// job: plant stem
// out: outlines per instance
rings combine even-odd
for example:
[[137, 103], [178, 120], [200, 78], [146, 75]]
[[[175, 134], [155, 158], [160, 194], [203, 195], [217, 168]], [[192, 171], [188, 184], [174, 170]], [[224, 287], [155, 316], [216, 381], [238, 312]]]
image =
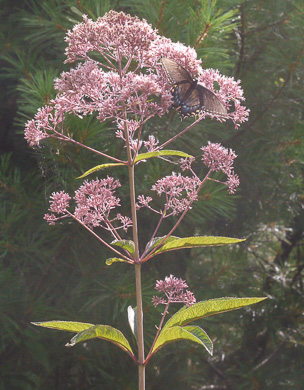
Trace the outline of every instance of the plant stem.
[[175, 136], [168, 140], [164, 143], [156, 148], [155, 151], [161, 150], [162, 149], [168, 144], [172, 142], [177, 138], [179, 137], [186, 132], [196, 125], [197, 123], [203, 119], [203, 117], [200, 117], [197, 119], [191, 124], [179, 133], [175, 135]]
[[145, 360], [144, 351], [143, 319], [142, 297], [141, 274], [141, 264], [139, 264], [139, 256], [138, 237], [137, 220], [135, 204], [136, 203], [135, 194], [134, 166], [129, 166], [129, 178], [130, 188], [131, 208], [133, 224], [133, 239], [135, 246], [135, 253], [134, 257], [135, 265], [136, 289], [137, 311], [137, 325], [138, 355], [138, 363], [139, 361], [138, 370], [139, 390], [145, 390], [145, 365], [143, 364]]
[[162, 328], [163, 323], [166, 315], [168, 313], [168, 309], [170, 304], [170, 300], [169, 298], [165, 308], [164, 312], [163, 312], [159, 327], [158, 328], [157, 332], [150, 350], [147, 356], [146, 363], [150, 360], [154, 346], [158, 338], [160, 332]]
[[53, 130], [56, 135], [57, 133], [57, 136], [50, 136], [53, 138], [68, 142], [71, 142], [77, 145], [78, 146], [86, 149], [93, 152], [94, 153], [103, 156], [116, 162], [119, 163], [125, 164], [125, 162], [121, 160], [106, 154], [90, 147], [77, 141], [72, 138], [61, 133], [59, 131]]
[[86, 229], [94, 236], [103, 244], [106, 246], [121, 257], [122, 257], [132, 264], [132, 260], [129, 256], [125, 256], [125, 255], [121, 253], [110, 245], [104, 240], [99, 236], [89, 227], [79, 219], [75, 217], [73, 213], [70, 213], [67, 209], [66, 211], [67, 215], [68, 215], [74, 219], [79, 223]]
[[[138, 231], [137, 223], [136, 204], [135, 184], [134, 167], [134, 163], [132, 163], [132, 156], [130, 146], [127, 126], [125, 121], [125, 132], [127, 151], [129, 167], [128, 168], [129, 174], [130, 196], [131, 210], [133, 225], [133, 239], [135, 247], [135, 252], [134, 257], [135, 267], [136, 289], [137, 313], [137, 331], [138, 353], [138, 385], [139, 390], [145, 390], [145, 367], [144, 363], [145, 359], [144, 350], [143, 318], [142, 296], [141, 273], [141, 264], [139, 264], [139, 254]], [[126, 119], [126, 112], [125, 117]]]
[[137, 336], [138, 342], [138, 363], [139, 361], [138, 370], [138, 378], [139, 390], [145, 390], [145, 367], [144, 363], [145, 359], [144, 352], [144, 346], [143, 325], [143, 321], [142, 298], [141, 275], [141, 264], [135, 264], [136, 286], [137, 310], [137, 320], [138, 332]]

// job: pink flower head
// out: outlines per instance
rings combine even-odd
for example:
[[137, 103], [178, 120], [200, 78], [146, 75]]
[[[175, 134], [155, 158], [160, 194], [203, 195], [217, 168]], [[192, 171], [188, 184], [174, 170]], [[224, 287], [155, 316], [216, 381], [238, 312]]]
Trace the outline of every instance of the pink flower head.
[[[214, 93], [222, 102], [226, 107], [228, 111], [227, 118], [231, 119], [235, 124], [235, 128], [239, 127], [241, 123], [248, 120], [249, 110], [242, 106], [241, 107], [241, 102], [245, 99], [243, 95], [243, 91], [240, 86], [240, 80], [236, 81], [231, 77], [227, 77], [220, 74], [218, 70], [210, 69], [206, 69], [201, 71], [201, 73], [198, 79], [199, 84], [203, 85]], [[218, 84], [219, 88], [217, 91], [214, 87], [214, 83]], [[234, 103], [235, 111], [229, 111]], [[206, 115], [212, 116], [216, 116], [206, 112]], [[218, 119], [223, 119], [219, 117]]]
[[138, 201], [136, 205], [137, 210], [141, 208], [142, 207], [149, 207], [149, 204], [152, 200], [152, 198], [148, 196], [148, 197], [143, 196], [145, 195], [139, 195], [137, 199], [138, 199]]
[[81, 58], [88, 59], [90, 52], [99, 52], [106, 60], [105, 64], [110, 67], [114, 68], [112, 61], [120, 62], [123, 57], [127, 59], [130, 66], [130, 60], [134, 58], [137, 62], [141, 62], [143, 56], [149, 49], [152, 42], [156, 39], [157, 35], [156, 30], [144, 20], [123, 13], [111, 10], [103, 16], [94, 21], [83, 15], [83, 22], [75, 26], [72, 31], [69, 31], [66, 40], [69, 46], [66, 50], [67, 62], [72, 62]]
[[53, 213], [60, 214], [66, 214], [67, 210], [69, 206], [69, 202], [72, 198], [68, 194], [63, 191], [58, 192], [54, 193], [50, 196], [50, 204], [49, 211], [53, 214], [45, 214], [44, 219], [51, 225], [55, 225], [56, 221], [62, 218], [62, 216], [57, 216]]
[[81, 187], [75, 192], [75, 197], [76, 205], [74, 214], [75, 218], [81, 221], [85, 224], [93, 227], [100, 226], [101, 222], [109, 222], [109, 215], [111, 210], [120, 205], [120, 199], [114, 196], [115, 189], [121, 186], [118, 180], [114, 180], [111, 176], [104, 179], [98, 179], [90, 181], [85, 181]]
[[193, 167], [191, 167], [192, 163], [196, 160], [195, 159], [194, 157], [189, 157], [191, 158], [185, 157], [187, 158], [181, 158], [180, 161], [180, 166], [182, 171], [189, 170]]
[[[111, 11], [94, 21], [84, 15], [82, 23], [77, 24], [67, 35], [68, 46], [66, 50], [67, 62], [84, 61], [68, 72], [63, 72], [60, 78], [55, 80], [55, 87], [59, 92], [54, 100], [48, 106], [41, 109], [32, 121], [26, 123], [25, 138], [31, 146], [37, 146], [42, 139], [49, 137], [70, 141], [70, 136], [62, 134], [63, 126], [58, 127], [68, 113], [79, 116], [97, 114], [97, 119], [101, 121], [109, 119], [119, 124], [123, 121], [128, 127], [132, 121], [138, 121], [137, 130], [140, 131], [147, 120], [157, 115], [161, 116], [167, 113], [172, 104], [171, 86], [160, 61], [163, 56], [173, 60], [185, 68], [194, 79], [214, 92], [229, 111], [227, 117], [233, 120], [236, 127], [247, 119], [249, 111], [241, 105], [243, 94], [238, 81], [220, 75], [219, 72], [211, 69], [203, 70], [194, 49], [159, 35], [146, 21], [120, 12]], [[132, 149], [137, 152], [140, 146], [132, 128], [133, 136], [129, 138]], [[201, 119], [208, 115], [222, 121], [223, 117], [202, 111]], [[149, 140], [146, 146], [150, 151], [154, 149], [156, 144]], [[122, 129], [118, 129], [117, 136], [121, 138], [125, 136]], [[219, 86], [219, 90], [214, 89], [214, 82]], [[96, 52], [101, 59], [96, 61]]]
[[167, 211], [171, 209], [171, 213], [168, 215], [175, 215], [180, 213], [190, 206], [197, 198], [199, 185], [201, 184], [198, 178], [185, 177], [180, 174], [173, 173], [171, 176], [167, 176], [159, 180], [152, 186], [152, 190], [157, 192], [160, 197], [163, 193], [166, 196], [165, 211]]
[[131, 150], [133, 150], [136, 154], [140, 149], [142, 145], [142, 141], [137, 139], [139, 138], [134, 136], [136, 135], [135, 134], [138, 129], [140, 125], [136, 120], [118, 120], [117, 122], [117, 126], [118, 130], [116, 132], [116, 137], [122, 139], [126, 142], [127, 140], [125, 136], [125, 131], [129, 132], [128, 133], [128, 137]]
[[135, 120], [121, 120], [117, 122], [117, 126], [118, 130], [117, 133], [119, 132], [123, 133], [121, 134], [123, 135], [118, 137], [121, 138], [125, 140], [124, 134], [125, 128], [126, 127], [128, 131], [129, 138], [133, 139], [136, 131], [139, 127], [139, 123]]
[[[132, 226], [132, 221], [129, 217], [124, 216], [119, 213], [110, 220], [110, 211], [120, 205], [120, 199], [114, 196], [115, 189], [121, 186], [120, 185], [119, 181], [111, 177], [107, 177], [106, 179], [98, 179], [90, 181], [84, 181], [83, 185], [77, 190], [76, 189], [74, 200], [77, 203], [73, 214], [67, 210], [71, 197], [63, 191], [52, 194], [50, 198], [50, 206], [49, 211], [53, 214], [47, 214], [43, 217], [49, 224], [54, 225], [56, 221], [69, 216], [90, 227], [98, 227], [98, 226], [110, 231], [115, 237], [114, 230], [122, 229], [127, 231], [128, 227]], [[112, 224], [116, 221], [119, 221], [119, 226]], [[61, 214], [61, 216], [56, 217], [53, 213]]]
[[225, 184], [226, 184], [228, 188], [228, 192], [231, 194], [235, 193], [236, 189], [239, 185], [240, 183], [238, 175], [234, 174], [234, 173], [232, 170], [228, 175], [227, 180]]
[[46, 214], [45, 213], [44, 218], [50, 226], [51, 225], [55, 225], [55, 222], [59, 219], [53, 214]]
[[49, 106], [44, 106], [46, 107], [40, 108], [34, 118], [26, 123], [25, 132], [25, 138], [31, 147], [39, 146], [40, 141], [53, 135], [54, 130], [57, 125], [61, 123], [63, 118], [62, 115], [55, 111], [53, 107]]
[[234, 151], [224, 148], [221, 144], [208, 142], [208, 146], [200, 148], [203, 150], [203, 155], [202, 159], [205, 165], [212, 171], [221, 171], [226, 174], [228, 179], [226, 183], [229, 193], [234, 193], [236, 189], [239, 185], [239, 180], [238, 176], [234, 173], [233, 168], [233, 164], [234, 160], [237, 156]]
[[172, 275], [168, 276], [170, 277], [165, 277], [165, 280], [161, 280], [156, 282], [155, 289], [160, 292], [161, 292], [165, 295], [167, 299], [162, 298], [154, 296], [152, 300], [155, 307], [159, 304], [180, 303], [183, 303], [188, 306], [192, 306], [196, 301], [193, 293], [188, 290], [184, 291], [188, 286], [184, 280], [177, 278]]
[[[156, 75], [151, 75], [137, 74], [134, 72], [129, 72], [123, 75], [113, 71], [104, 72], [96, 62], [92, 61], [87, 61], [83, 64], [79, 64], [76, 68], [68, 72], [63, 72], [60, 79], [56, 79], [55, 86], [60, 93], [54, 101], [55, 107], [58, 111], [73, 113], [77, 115], [87, 115], [97, 111], [98, 115], [97, 118], [101, 121], [108, 119], [113, 119], [119, 121], [125, 121], [125, 114], [129, 115], [133, 118], [138, 117], [142, 122], [156, 115], [160, 116], [167, 112], [169, 104], [163, 104], [162, 94], [165, 94], [163, 86], [159, 83]], [[160, 102], [156, 102], [154, 98], [156, 95], [161, 97]]]
[[121, 224], [121, 227], [126, 233], [128, 229], [128, 227], [132, 226], [132, 221], [129, 217], [121, 215], [119, 212], [116, 217], [116, 220], [119, 220]]
[[52, 212], [59, 213], [64, 213], [67, 209], [69, 206], [69, 202], [71, 199], [71, 198], [68, 194], [63, 191], [61, 191], [59, 192], [53, 193], [50, 198], [50, 206], [49, 210]]
[[[160, 36], [159, 37], [152, 43], [149, 51], [145, 57], [146, 65], [151, 67], [155, 67], [161, 58], [165, 57], [173, 60], [188, 70], [190, 74], [196, 76], [200, 73], [201, 69], [200, 65], [202, 60], [197, 59], [197, 54], [195, 50], [191, 47], [183, 44], [179, 42], [172, 42], [171, 39]], [[168, 86], [168, 82], [164, 72], [161, 64], [158, 68], [164, 79], [164, 83], [165, 81]]]
[[200, 148], [203, 150], [203, 157], [202, 159], [205, 165], [213, 171], [217, 171], [221, 170], [225, 173], [229, 172], [232, 170], [234, 159], [238, 156], [230, 149], [224, 148], [221, 144], [208, 142], [208, 146]]
[[148, 141], [144, 141], [144, 145], [146, 149], [147, 149], [149, 153], [150, 152], [154, 151], [159, 143], [159, 142], [153, 135], [149, 135], [149, 137]]

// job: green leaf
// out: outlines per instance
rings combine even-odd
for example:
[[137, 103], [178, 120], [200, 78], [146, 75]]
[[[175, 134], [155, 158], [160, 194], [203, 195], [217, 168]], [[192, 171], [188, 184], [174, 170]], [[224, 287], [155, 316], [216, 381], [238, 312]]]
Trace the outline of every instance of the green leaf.
[[115, 258], [110, 258], [106, 260], [106, 265], [110, 266], [111, 265], [116, 262], [123, 262], [131, 264], [126, 260], [121, 258], [113, 257]]
[[178, 326], [175, 326], [162, 330], [154, 346], [152, 352], [152, 356], [159, 349], [164, 346], [170, 343], [177, 341], [184, 340], [188, 340], [193, 341], [199, 344], [204, 346], [208, 352], [212, 355], [213, 353], [213, 344], [211, 340], [207, 334], [203, 329], [198, 326], [183, 326], [185, 327]]
[[127, 164], [119, 163], [109, 163], [107, 164], [102, 164], [94, 167], [87, 171], [83, 174], [76, 179], [80, 179], [85, 177], [89, 175], [90, 174], [103, 169], [112, 167], [117, 166], [122, 166]]
[[134, 308], [134, 309], [130, 306], [128, 306], [128, 319], [130, 327], [137, 341], [137, 307]]
[[232, 244], [241, 242], [246, 240], [244, 239], [239, 239], [226, 237], [206, 236], [194, 236], [190, 237], [180, 238], [166, 242], [163, 246], [156, 251], [155, 254], [163, 253], [164, 252], [178, 249], [189, 248], [209, 246], [218, 246]]
[[224, 298], [212, 299], [204, 301], [199, 302], [189, 307], [184, 306], [168, 320], [163, 329], [163, 330], [177, 325], [182, 326], [199, 319], [209, 316], [225, 312], [234, 310], [253, 304], [257, 303], [266, 299], [266, 297], [258, 298], [257, 297], [251, 298], [242, 298], [226, 297]]
[[137, 163], [137, 162], [145, 159], [145, 160], [150, 158], [162, 156], [175, 156], [187, 158], [191, 158], [192, 156], [181, 151], [173, 150], [160, 150], [162, 151], [157, 151], [144, 153], [140, 154], [135, 158], [134, 162]]
[[78, 322], [66, 321], [59, 321], [53, 320], [55, 321], [36, 322], [32, 322], [33, 325], [54, 329], [68, 331], [77, 333], [87, 329], [93, 326], [94, 326], [94, 324]]
[[124, 249], [129, 253], [132, 255], [136, 254], [135, 253], [135, 245], [133, 241], [131, 240], [115, 240], [111, 242], [111, 245], [114, 245], [120, 247]]
[[99, 338], [113, 343], [119, 347], [123, 350], [129, 353], [134, 356], [134, 355], [128, 341], [125, 337], [122, 332], [117, 329], [107, 325], [95, 325], [81, 332], [74, 336], [66, 346], [70, 347], [80, 342], [95, 338]]
[[181, 238], [174, 236], [169, 236], [169, 237], [165, 239], [166, 236], [161, 236], [163, 237], [155, 237], [151, 242], [148, 247], [148, 243], [145, 250], [150, 251], [154, 248], [158, 246], [158, 244], [164, 240], [164, 241], [161, 247], [166, 243], [179, 239]]
[[187, 330], [190, 333], [200, 341], [209, 353], [211, 355], [213, 355], [213, 344], [207, 333], [200, 327], [199, 326], [188, 325], [183, 327], [183, 329]]

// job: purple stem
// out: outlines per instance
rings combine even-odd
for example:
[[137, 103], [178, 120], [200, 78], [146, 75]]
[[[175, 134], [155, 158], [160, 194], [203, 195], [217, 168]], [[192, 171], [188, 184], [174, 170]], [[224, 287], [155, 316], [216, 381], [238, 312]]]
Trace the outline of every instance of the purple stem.
[[157, 340], [160, 332], [162, 328], [162, 327], [165, 317], [168, 312], [168, 309], [170, 302], [169, 298], [167, 303], [161, 319], [160, 324], [158, 328], [158, 330], [155, 337], [150, 350], [146, 358], [145, 363], [146, 365], [152, 356], [152, 351]]
[[134, 262], [133, 259], [131, 259], [126, 256], [122, 254], [117, 250], [110, 245], [100, 237], [91, 229], [80, 220], [78, 219], [71, 213], [67, 210], [66, 211], [69, 216], [70, 216], [78, 222], [84, 227], [100, 241], [106, 246], [114, 252], [125, 259], [131, 264], [135, 263]]
[[185, 129], [183, 130], [179, 133], [161, 145], [155, 149], [155, 151], [159, 150], [163, 148], [170, 143], [176, 139], [190, 129], [200, 121], [204, 118], [202, 116], [200, 117]]

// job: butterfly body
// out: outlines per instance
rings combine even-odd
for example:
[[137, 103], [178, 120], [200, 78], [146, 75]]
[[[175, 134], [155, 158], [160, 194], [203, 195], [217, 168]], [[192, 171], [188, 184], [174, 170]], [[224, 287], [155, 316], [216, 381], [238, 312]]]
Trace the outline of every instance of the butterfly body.
[[200, 112], [205, 111], [215, 115], [218, 115], [223, 117], [227, 116], [227, 111], [225, 106], [220, 100], [212, 91], [198, 84], [198, 80], [193, 80], [189, 73], [180, 65], [174, 61], [166, 58], [162, 58], [161, 61], [163, 65], [166, 75], [173, 86], [171, 91], [173, 98], [173, 107], [177, 109], [182, 119], [186, 117], [198, 115]]

